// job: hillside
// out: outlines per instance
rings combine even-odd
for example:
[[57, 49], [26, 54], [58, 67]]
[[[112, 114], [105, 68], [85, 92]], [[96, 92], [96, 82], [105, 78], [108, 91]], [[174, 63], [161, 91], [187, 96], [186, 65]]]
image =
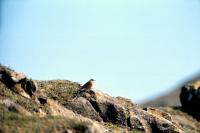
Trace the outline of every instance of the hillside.
[[157, 107], [172, 106], [180, 106], [181, 104], [179, 98], [179, 94], [180, 96], [181, 89], [179, 89], [181, 88], [177, 89], [161, 96], [155, 98], [143, 103], [141, 103], [142, 106], [146, 107], [150, 106], [153, 107]]
[[200, 132], [200, 122], [193, 117], [184, 112], [181, 107], [165, 107], [153, 108], [151, 107], [143, 108], [128, 99], [120, 97], [114, 97], [97, 90], [92, 90], [80, 92], [79, 89], [81, 87], [79, 83], [66, 80], [53, 80], [47, 81], [33, 80], [21, 73], [16, 72], [13, 70], [1, 65], [0, 68], [0, 111], [1, 117], [0, 132], [17, 132], [21, 133], [28, 132], [59, 132], [72, 133], [137, 133], [141, 132], [152, 133], [182, 133], [186, 132], [191, 133], [196, 133]]
[[180, 106], [181, 104], [179, 98], [180, 93], [181, 91], [181, 87], [187, 84], [192, 83], [198, 80], [200, 80], [200, 74], [198, 74], [194, 76], [193, 77], [186, 80], [180, 84], [178, 85], [173, 89], [172, 90], [171, 92], [167, 93], [155, 98], [143, 103], [140, 104], [145, 107], [151, 106], [154, 107], [158, 107], [163, 106], [161, 107], [168, 106]]

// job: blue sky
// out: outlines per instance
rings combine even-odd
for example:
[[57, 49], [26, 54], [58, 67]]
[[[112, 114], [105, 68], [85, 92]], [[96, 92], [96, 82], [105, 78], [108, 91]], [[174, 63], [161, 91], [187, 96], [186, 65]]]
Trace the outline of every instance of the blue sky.
[[170, 91], [172, 87], [186, 78], [200, 71], [200, 62], [198, 61], [200, 56], [200, 25], [200, 1], [198, 0], [101, 0], [38, 0], [2, 0], [0, 39], [0, 62], [26, 74], [33, 79], [66, 79], [83, 83], [92, 78], [96, 79], [96, 88], [114, 96], [123, 96], [131, 99], [137, 102], [154, 97], [160, 94]]

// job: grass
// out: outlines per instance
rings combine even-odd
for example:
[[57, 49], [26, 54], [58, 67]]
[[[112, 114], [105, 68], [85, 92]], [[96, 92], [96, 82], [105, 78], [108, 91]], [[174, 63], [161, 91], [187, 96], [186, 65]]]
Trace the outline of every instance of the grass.
[[[80, 87], [81, 86], [77, 83], [72, 82], [65, 80], [55, 80], [51, 81], [51, 80], [49, 81], [36, 81], [38, 84], [40, 90], [44, 90], [44, 94], [47, 95], [48, 98], [51, 99], [57, 100], [60, 104], [66, 104], [69, 100], [73, 99], [76, 95], [77, 91]], [[42, 106], [36, 103], [34, 100], [26, 98], [16, 93], [10, 89], [8, 88], [0, 81], [0, 99], [9, 99], [15, 103], [19, 104], [20, 105], [26, 109], [28, 111], [33, 113], [34, 112], [40, 108], [41, 108], [44, 110], [49, 110], [45, 107], [47, 106]]]
[[104, 123], [104, 126], [114, 131], [115, 132], [119, 133], [123, 132], [121, 133], [125, 132], [126, 129], [128, 132], [129, 133], [144, 133], [144, 131], [140, 131], [135, 129], [133, 130], [127, 129], [123, 127], [118, 126], [120, 125], [115, 125], [111, 123]]
[[[81, 133], [88, 129], [88, 123], [80, 122], [68, 118], [62, 117], [58, 117], [48, 116], [44, 117], [30, 116], [24, 116], [13, 112], [9, 112], [8, 108], [0, 104], [0, 132], [18, 133], [43, 132], [50, 132], [54, 133], [61, 132], [67, 132], [68, 129], [76, 133]], [[59, 104], [64, 105], [69, 101], [75, 97], [79, 88], [80, 88], [80, 84], [73, 82], [65, 80], [52, 80], [48, 81], [35, 81], [38, 83], [39, 89], [44, 91], [44, 93], [49, 99], [53, 99], [59, 102]], [[40, 108], [48, 114], [48, 106], [44, 104], [45, 105], [37, 104], [34, 100], [26, 98], [14, 92], [8, 88], [0, 81], [0, 99], [9, 99], [15, 103], [16, 103], [23, 107], [28, 111], [34, 114], [33, 112], [37, 112], [36, 110]], [[181, 111], [180, 108], [168, 108], [160, 108], [169, 113], [176, 118], [180, 118], [176, 122], [180, 123], [181, 128], [185, 130], [184, 131], [193, 133], [200, 132], [200, 123], [187, 114]], [[118, 97], [118, 102], [122, 105], [127, 108], [133, 108], [138, 107], [137, 105], [132, 103], [129, 99], [126, 99]], [[119, 132], [124, 132], [125, 128], [118, 125], [114, 125], [111, 123], [104, 123], [104, 126], [114, 131]], [[136, 131], [138, 130], [130, 131], [129, 129], [129, 133], [140, 133], [143, 131]], [[193, 125], [195, 125], [195, 129], [192, 128]], [[186, 124], [181, 125], [184, 121]]]
[[1, 114], [0, 125], [0, 132], [18, 133], [22, 133], [41, 132], [51, 132], [49, 133], [65, 132], [70, 129], [72, 131], [78, 133], [84, 132], [88, 128], [87, 123], [82, 122], [78, 122], [74, 120], [62, 117], [56, 117], [50, 116], [39, 118], [40, 117], [30, 116], [29, 117], [20, 115], [16, 113], [8, 112], [4, 112], [2, 117], [2, 115]]
[[[55, 117], [49, 116], [41, 118], [36, 116], [32, 116], [30, 117], [21, 115], [13, 112], [9, 112], [8, 108], [7, 108], [3, 105], [0, 104], [0, 133], [3, 132], [15, 133], [44, 132], [67, 132], [67, 128], [77, 133], [82, 132], [88, 128], [87, 124], [83, 122], [79, 122], [63, 117]], [[37, 81], [39, 88], [44, 90], [48, 98], [56, 100], [62, 104], [66, 103], [66, 102], [74, 97], [77, 91], [80, 87], [81, 86], [77, 83], [72, 82], [65, 80], [56, 80], [52, 81]], [[47, 112], [48, 108], [47, 106], [38, 104], [34, 100], [26, 98], [14, 92], [11, 89], [7, 88], [0, 80], [0, 99], [9, 99], [15, 103], [16, 103], [23, 107], [28, 111], [32, 113], [41, 108]]]
[[[183, 131], [184, 130], [187, 133], [200, 133], [200, 122], [198, 121], [190, 115], [185, 112], [182, 111], [180, 107], [163, 107], [162, 110], [166, 111], [168, 114], [169, 112], [172, 117], [177, 117], [181, 119], [176, 120], [176, 123], [179, 123], [179, 125]], [[181, 124], [181, 123], [185, 123], [186, 124]], [[182, 117], [183, 116], [185, 117]]]
[[60, 103], [62, 104], [66, 104], [66, 102], [72, 99], [76, 96], [77, 92], [80, 87], [80, 84], [73, 82], [65, 80], [50, 80], [48, 81], [37, 81], [39, 88], [44, 90], [48, 98], [56, 100]]
[[14, 92], [8, 88], [0, 81], [0, 99], [9, 99], [15, 103], [19, 104], [20, 105], [26, 109], [27, 110], [31, 112], [33, 112], [39, 108], [40, 107], [35, 101], [24, 97]]

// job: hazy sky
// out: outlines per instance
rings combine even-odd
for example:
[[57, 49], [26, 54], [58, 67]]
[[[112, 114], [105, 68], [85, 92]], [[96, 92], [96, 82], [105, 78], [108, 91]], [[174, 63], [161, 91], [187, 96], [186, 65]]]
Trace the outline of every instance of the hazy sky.
[[114, 96], [123, 96], [138, 102], [146, 98], [152, 98], [159, 94], [170, 90], [173, 86], [189, 76], [196, 73], [200, 70], [200, 63], [199, 59], [200, 55], [200, 0], [2, 0], [0, 39], [0, 62], [18, 71], [22, 71], [30, 77], [34, 79], [66, 79], [83, 83], [92, 78], [96, 79], [97, 88]]

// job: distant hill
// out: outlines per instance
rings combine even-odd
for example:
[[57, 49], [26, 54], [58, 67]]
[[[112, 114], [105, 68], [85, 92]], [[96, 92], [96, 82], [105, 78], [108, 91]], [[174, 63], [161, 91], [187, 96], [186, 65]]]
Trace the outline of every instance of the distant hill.
[[195, 81], [200, 80], [200, 73], [184, 81], [180, 84], [178, 85], [173, 89], [171, 90], [174, 90], [161, 96], [157, 97], [156, 98], [143, 103], [141, 105], [145, 107], [150, 107], [148, 106], [156, 107], [163, 106], [161, 107], [168, 106], [179, 106], [181, 105], [179, 100], [179, 96], [181, 89], [182, 86], [186, 84], [191, 83]]
[[179, 100], [179, 96], [180, 92], [181, 89], [177, 89], [173, 91], [162, 96], [160, 96], [156, 98], [146, 102], [147, 103], [142, 103], [142, 106], [148, 107], [149, 106], [156, 107], [163, 106], [161, 107], [168, 106], [179, 106], [181, 105]]

